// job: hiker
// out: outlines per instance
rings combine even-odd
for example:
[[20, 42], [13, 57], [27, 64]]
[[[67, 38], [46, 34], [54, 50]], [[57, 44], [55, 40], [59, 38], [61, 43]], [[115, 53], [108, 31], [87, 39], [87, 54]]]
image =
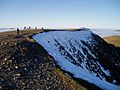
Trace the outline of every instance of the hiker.
[[17, 28], [17, 35], [19, 35], [19, 28]]
[[35, 30], [37, 30], [37, 27], [35, 27]]
[[32, 28], [29, 26], [28, 29], [29, 30]]
[[24, 27], [24, 30], [26, 30], [26, 27]]
[[42, 26], [42, 31], [44, 29]]

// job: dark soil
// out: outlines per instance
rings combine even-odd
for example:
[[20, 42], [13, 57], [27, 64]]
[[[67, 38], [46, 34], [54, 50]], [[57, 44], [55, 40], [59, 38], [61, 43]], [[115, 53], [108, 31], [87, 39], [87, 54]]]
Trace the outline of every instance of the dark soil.
[[[8, 32], [0, 33], [0, 90], [70, 90], [74, 89], [70, 87], [63, 83], [63, 81], [53, 73], [53, 69], [56, 67], [53, 64], [53, 60], [51, 60], [47, 57], [50, 57], [43, 47], [42, 47], [35, 42], [30, 42], [27, 37], [30, 35], [42, 31], [40, 30], [33, 30], [29, 31], [20, 31], [20, 35], [15, 35], [18, 33], [14, 32]], [[76, 90], [80, 90], [85, 89], [78, 85], [76, 86], [80, 87]]]

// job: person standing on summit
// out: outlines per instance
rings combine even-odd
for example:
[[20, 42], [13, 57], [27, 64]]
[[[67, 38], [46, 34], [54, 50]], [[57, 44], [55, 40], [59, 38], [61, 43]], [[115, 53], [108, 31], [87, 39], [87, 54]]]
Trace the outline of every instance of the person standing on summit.
[[19, 35], [19, 28], [17, 28], [17, 35]]

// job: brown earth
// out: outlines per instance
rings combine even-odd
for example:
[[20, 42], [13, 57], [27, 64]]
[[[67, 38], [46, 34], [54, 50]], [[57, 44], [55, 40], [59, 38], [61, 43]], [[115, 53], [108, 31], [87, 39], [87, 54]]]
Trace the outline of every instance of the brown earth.
[[27, 37], [30, 35], [36, 33], [43, 31], [41, 30], [21, 30], [19, 35], [17, 35], [16, 31], [5, 32], [1, 32], [0, 35], [0, 90], [22, 90], [26, 89], [33, 90], [87, 90], [91, 88], [86, 88], [86, 87], [81, 85], [70, 77], [54, 66], [54, 62], [52, 57], [48, 55], [48, 54], [44, 49], [43, 47], [39, 45], [33, 40]]
[[114, 35], [116, 36], [110, 36], [102, 38], [105, 40], [105, 41], [118, 47], [120, 47], [120, 36]]

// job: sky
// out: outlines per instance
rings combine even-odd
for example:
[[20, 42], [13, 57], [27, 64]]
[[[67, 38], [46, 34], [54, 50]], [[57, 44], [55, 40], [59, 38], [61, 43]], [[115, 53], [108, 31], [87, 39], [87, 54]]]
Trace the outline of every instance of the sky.
[[78, 28], [82, 27], [95, 28], [108, 28], [112, 29], [112, 28], [116, 29], [120, 29], [120, 0], [0, 0], [0, 28], [11, 27], [25, 27], [23, 26], [29, 27], [27, 26], [35, 27], [54, 28]]

